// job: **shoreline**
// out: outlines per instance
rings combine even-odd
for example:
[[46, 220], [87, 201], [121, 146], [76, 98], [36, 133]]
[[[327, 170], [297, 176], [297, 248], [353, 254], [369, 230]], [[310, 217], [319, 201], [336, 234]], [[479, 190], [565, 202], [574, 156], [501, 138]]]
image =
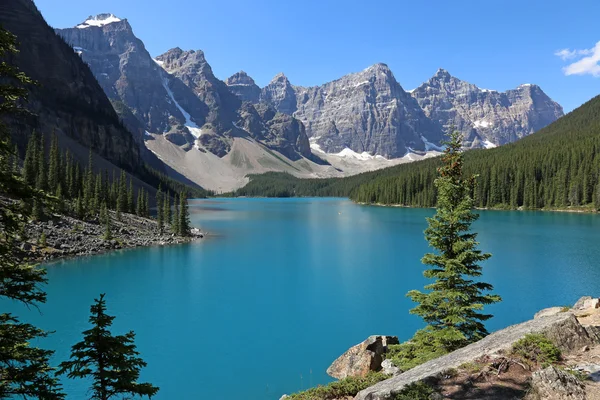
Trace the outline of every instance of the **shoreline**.
[[158, 232], [157, 224], [155, 220], [122, 212], [121, 221], [117, 221], [113, 211], [109, 211], [112, 220], [111, 239], [107, 240], [103, 238], [105, 231], [105, 226], [96, 219], [88, 220], [81, 220], [63, 215], [52, 215], [44, 222], [30, 222], [25, 227], [26, 240], [22, 240], [18, 244], [19, 257], [22, 261], [34, 263], [46, 263], [108, 253], [112, 251], [132, 249], [146, 247], [175, 245], [189, 243], [206, 236], [194, 227], [191, 236], [187, 237], [172, 235], [166, 227], [163, 233]]
[[[600, 214], [600, 212], [589, 209], [549, 209], [545, 208], [541, 209], [525, 209], [521, 207], [516, 209], [508, 208], [499, 208], [475, 207], [474, 210], [493, 211], [508, 211], [523, 212], [527, 211], [532, 212], [548, 212], [567, 213], [590, 214]], [[352, 202], [355, 204], [365, 206], [404, 208], [411, 208], [430, 209], [434, 209], [437, 207], [421, 207], [397, 204], [370, 203], [360, 202]]]

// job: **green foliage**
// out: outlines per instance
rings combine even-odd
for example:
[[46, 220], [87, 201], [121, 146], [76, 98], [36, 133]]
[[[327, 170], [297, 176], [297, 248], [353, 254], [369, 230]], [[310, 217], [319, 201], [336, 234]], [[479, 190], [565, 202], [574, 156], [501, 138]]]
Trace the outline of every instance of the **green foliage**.
[[305, 391], [293, 394], [288, 397], [293, 400], [320, 400], [341, 399], [347, 397], [353, 397], [360, 391], [390, 377], [389, 376], [381, 373], [373, 372], [369, 372], [366, 377], [349, 377], [330, 384], [309, 389]]
[[[40, 287], [46, 283], [45, 270], [21, 262], [17, 253], [16, 241], [19, 235], [23, 240], [24, 225], [29, 217], [27, 202], [42, 198], [42, 194], [32, 188], [36, 176], [34, 166], [38, 159], [32, 150], [37, 140], [31, 146], [28, 162], [29, 182], [16, 175], [14, 168], [0, 168], [0, 259], [0, 297], [1, 301], [12, 300], [35, 308], [46, 300], [46, 294]], [[30, 324], [21, 323], [16, 316], [8, 313], [0, 313], [0, 398], [25, 398], [64, 399], [49, 363], [49, 359], [53, 352], [35, 347], [30, 344], [47, 334]], [[24, 86], [33, 82], [7, 61], [16, 51], [16, 39], [14, 35], [0, 27], [0, 82], [0, 117], [8, 115], [13, 116], [22, 112], [20, 105], [28, 93]], [[0, 118], [0, 165], [7, 166], [7, 160], [14, 156], [7, 129]], [[21, 203], [4, 199], [13, 198], [22, 199]]]
[[512, 353], [530, 362], [540, 364], [544, 366], [556, 363], [561, 360], [561, 351], [557, 348], [555, 344], [542, 334], [528, 334], [513, 345], [512, 349]]
[[163, 201], [164, 201], [163, 197], [163, 193], [160, 187], [159, 188], [156, 194], [156, 199], [157, 221], [157, 226], [160, 233], [162, 234], [164, 230], [164, 216]]
[[387, 353], [386, 358], [391, 360], [393, 364], [402, 371], [406, 371], [426, 362], [444, 355], [448, 352], [445, 346], [445, 342], [441, 340], [440, 335], [436, 335], [434, 331], [428, 328], [417, 331], [411, 340], [397, 345], [390, 345]]
[[470, 232], [470, 226], [479, 216], [472, 212], [474, 205], [473, 193], [475, 188], [475, 176], [463, 177], [463, 155], [460, 150], [462, 141], [459, 133], [453, 133], [442, 158], [443, 165], [438, 169], [439, 177], [434, 181], [438, 192], [437, 211], [433, 218], [428, 218], [428, 226], [424, 236], [437, 253], [427, 253], [421, 262], [432, 267], [424, 272], [424, 276], [435, 281], [424, 287], [428, 292], [411, 291], [407, 294], [411, 299], [420, 304], [410, 311], [422, 317], [428, 325], [423, 332], [436, 336], [435, 340], [445, 351], [450, 352], [484, 337], [487, 333], [482, 321], [489, 319], [492, 315], [480, 313], [484, 305], [501, 301], [499, 296], [482, 293], [494, 289], [490, 284], [472, 279], [481, 277], [482, 271], [481, 263], [492, 256], [477, 249], [476, 233]]
[[430, 400], [435, 391], [432, 387], [423, 381], [419, 381], [406, 386], [403, 390], [396, 394], [392, 396], [391, 400]]
[[89, 321], [93, 327], [83, 332], [84, 337], [82, 341], [73, 345], [70, 360], [61, 363], [58, 374], [65, 374], [71, 379], [91, 378], [93, 383], [91, 389], [94, 399], [105, 400], [122, 397], [123, 395], [134, 396], [146, 396], [150, 398], [158, 392], [159, 388], [147, 383], [137, 383], [141, 369], [147, 365], [139, 356], [134, 342], [135, 334], [132, 330], [124, 335], [114, 335], [109, 331], [115, 317], [106, 314], [106, 304], [102, 293], [90, 308], [91, 314]]
[[189, 236], [191, 232], [189, 213], [186, 193], [181, 191], [180, 196], [179, 216], [178, 233], [181, 236]]
[[173, 214], [171, 230], [175, 235], [179, 235], [180, 233], [180, 224], [181, 220], [180, 217], [179, 204], [180, 204], [178, 196], [175, 196], [174, 205], [174, 210]]

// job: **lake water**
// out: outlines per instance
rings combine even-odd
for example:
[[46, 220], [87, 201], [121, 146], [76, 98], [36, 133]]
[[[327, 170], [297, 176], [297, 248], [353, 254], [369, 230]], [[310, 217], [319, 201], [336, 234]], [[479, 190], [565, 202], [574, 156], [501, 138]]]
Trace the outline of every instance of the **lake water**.
[[[43, 345], [57, 350], [55, 361], [67, 359], [70, 346], [81, 338], [81, 332], [88, 328], [89, 307], [95, 297], [105, 291], [109, 313], [116, 316], [113, 333], [135, 330], [137, 347], [148, 364], [141, 377], [161, 387], [156, 399], [207, 399], [240, 400], [278, 399], [281, 395], [330, 381], [325, 372], [330, 363], [349, 347], [374, 334], [398, 335], [402, 341], [409, 338], [422, 322], [407, 312], [413, 306], [405, 292], [423, 287], [421, 258], [428, 248], [422, 233], [433, 210], [358, 206], [345, 199], [214, 199], [191, 202], [192, 222], [212, 234], [207, 239], [187, 245], [138, 249], [56, 263], [48, 267], [48, 300], [39, 313], [11, 306], [11, 310], [45, 329], [56, 331]], [[562, 213], [486, 211], [474, 227], [480, 234], [481, 249], [494, 255], [485, 265], [484, 277], [505, 300], [489, 309], [495, 316], [487, 325], [490, 331], [529, 319], [541, 308], [574, 303], [582, 295], [600, 295], [600, 216]], [[69, 399], [86, 399], [85, 383], [67, 380], [63, 383]]]

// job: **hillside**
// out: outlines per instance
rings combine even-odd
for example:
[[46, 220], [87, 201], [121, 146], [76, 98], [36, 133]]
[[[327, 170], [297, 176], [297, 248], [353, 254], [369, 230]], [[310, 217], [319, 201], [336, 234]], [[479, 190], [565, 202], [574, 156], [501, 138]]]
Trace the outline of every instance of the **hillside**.
[[[480, 207], [543, 208], [595, 205], [600, 207], [600, 155], [600, 95], [543, 129], [514, 143], [488, 150], [470, 150], [465, 155], [465, 172], [478, 174], [477, 200]], [[429, 207], [435, 204], [435, 189], [433, 184], [439, 159], [430, 159], [340, 179], [316, 180], [299, 180], [280, 174], [271, 174], [252, 177], [250, 183], [236, 192], [237, 195], [258, 196], [347, 196], [358, 202]]]

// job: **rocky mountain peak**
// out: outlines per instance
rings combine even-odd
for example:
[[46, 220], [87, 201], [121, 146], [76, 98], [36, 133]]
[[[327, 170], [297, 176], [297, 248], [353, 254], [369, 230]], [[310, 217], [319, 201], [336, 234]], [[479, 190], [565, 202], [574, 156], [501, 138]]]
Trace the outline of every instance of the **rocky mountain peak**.
[[226, 80], [226, 84], [229, 86], [238, 85], [255, 85], [255, 81], [244, 71], [240, 71], [234, 74]]
[[231, 92], [232, 92], [243, 101], [248, 101], [254, 103], [259, 102], [260, 98], [261, 90], [256, 84], [254, 80], [243, 71], [241, 71], [236, 73], [230, 77], [225, 82]]
[[444, 80], [448, 80], [453, 77], [452, 76], [448, 71], [442, 68], [439, 68], [432, 79], [439, 79]]
[[128, 20], [119, 18], [113, 14], [109, 13], [102, 13], [95, 16], [89, 16], [85, 21], [80, 24], [76, 26], [76, 28], [83, 29], [91, 27], [102, 27], [114, 23], [121, 22], [125, 22]]

